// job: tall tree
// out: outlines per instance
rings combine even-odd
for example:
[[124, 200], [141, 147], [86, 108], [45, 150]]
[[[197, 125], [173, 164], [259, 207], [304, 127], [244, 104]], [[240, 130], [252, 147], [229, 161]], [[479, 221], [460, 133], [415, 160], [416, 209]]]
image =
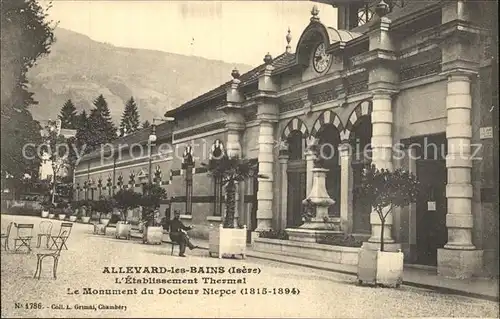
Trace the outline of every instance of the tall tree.
[[84, 109], [77, 117], [77, 132], [75, 138], [76, 146], [80, 153], [83, 151], [84, 154], [88, 154], [91, 150], [91, 149], [88, 145], [92, 138], [92, 133], [90, 129], [89, 122], [89, 117]]
[[77, 114], [76, 109], [71, 99], [68, 99], [61, 108], [59, 118], [62, 121], [61, 126], [62, 128], [71, 129], [76, 129], [77, 127]]
[[127, 102], [123, 113], [120, 125], [120, 135], [123, 136], [125, 132], [128, 134], [132, 133], [138, 130], [140, 124], [138, 108], [132, 96]]
[[[39, 122], [34, 121], [28, 107], [37, 103], [33, 98], [33, 93], [28, 91], [28, 82], [26, 76], [27, 71], [34, 65], [38, 58], [50, 52], [50, 47], [54, 40], [53, 28], [47, 20], [47, 11], [50, 7], [43, 9], [36, 0], [2, 0], [0, 23], [3, 29], [0, 33], [1, 69], [1, 123], [1, 177], [12, 176], [14, 180], [20, 180], [27, 174], [32, 176], [36, 175], [40, 162], [33, 149], [25, 148], [28, 143], [39, 144], [41, 139]], [[34, 154], [27, 154], [23, 155], [23, 150]]]
[[142, 128], [149, 128], [151, 125], [149, 121], [147, 120], [142, 123]]
[[83, 131], [84, 140], [87, 146], [86, 151], [98, 149], [102, 145], [111, 142], [116, 138], [116, 129], [112, 121], [107, 103], [103, 95], [99, 95], [93, 102], [95, 108], [91, 110], [90, 116], [88, 117], [87, 124], [83, 127], [84, 133]]

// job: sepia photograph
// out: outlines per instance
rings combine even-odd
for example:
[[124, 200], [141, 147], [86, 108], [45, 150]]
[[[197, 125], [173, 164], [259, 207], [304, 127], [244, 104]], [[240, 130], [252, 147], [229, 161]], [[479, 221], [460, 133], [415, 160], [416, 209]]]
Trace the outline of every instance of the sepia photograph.
[[1, 0], [1, 190], [1, 318], [499, 318], [499, 251], [498, 0], [311, 0], [307, 1], [205, 0]]

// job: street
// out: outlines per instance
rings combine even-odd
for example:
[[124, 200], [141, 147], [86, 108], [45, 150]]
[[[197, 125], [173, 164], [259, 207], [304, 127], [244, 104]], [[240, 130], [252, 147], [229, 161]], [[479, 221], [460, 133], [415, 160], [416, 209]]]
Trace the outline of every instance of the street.
[[[336, 273], [249, 258], [245, 260], [209, 258], [206, 250], [187, 251], [187, 258], [179, 257], [170, 255], [170, 245], [155, 246], [142, 244], [140, 240], [119, 240], [114, 238], [112, 230], [105, 236], [92, 234], [92, 225], [75, 224], [67, 244], [68, 250], [62, 250], [56, 280], [52, 279], [52, 259], [46, 258], [40, 281], [33, 278], [36, 265], [36, 248], [28, 254], [1, 251], [1, 283], [2, 317], [206, 317], [276, 317], [346, 318], [429, 317], [498, 317], [498, 305], [494, 302], [458, 296], [441, 294], [433, 291], [404, 286], [398, 289], [363, 287], [357, 286], [355, 277]], [[43, 220], [37, 217], [1, 215], [2, 234], [10, 221], [35, 224], [34, 234], [38, 233], [38, 224]], [[61, 221], [51, 220], [54, 224], [52, 233], [57, 234]], [[31, 247], [37, 247], [35, 234]], [[14, 228], [10, 238], [15, 236]]]

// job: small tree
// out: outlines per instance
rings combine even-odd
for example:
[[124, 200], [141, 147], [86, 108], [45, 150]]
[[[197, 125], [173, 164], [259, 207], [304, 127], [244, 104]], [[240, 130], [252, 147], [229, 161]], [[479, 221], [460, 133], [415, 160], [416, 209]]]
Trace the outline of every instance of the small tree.
[[127, 223], [127, 210], [132, 209], [138, 207], [141, 203], [141, 199], [142, 195], [130, 189], [121, 189], [113, 197], [115, 201], [117, 207], [121, 212], [121, 219]]
[[70, 129], [76, 129], [77, 127], [77, 114], [76, 109], [71, 99], [70, 99], [65, 102], [60, 111], [60, 115], [58, 116], [61, 121], [61, 125], [63, 128]]
[[236, 183], [257, 176], [263, 178], [267, 178], [263, 175], [258, 175], [258, 163], [253, 163], [247, 159], [242, 159], [238, 157], [229, 157], [225, 154], [220, 158], [212, 159], [207, 163], [202, 163], [203, 166], [207, 167], [208, 171], [214, 178], [218, 178], [225, 187], [226, 195], [226, 212], [223, 225], [224, 228], [234, 228], [235, 208]]
[[145, 184], [143, 189], [143, 193], [140, 201], [142, 208], [142, 219], [145, 223], [146, 226], [154, 226], [155, 222], [154, 217], [154, 213], [155, 209], [159, 208], [160, 204], [162, 200], [167, 198], [167, 194], [165, 189], [160, 186], [156, 184]]
[[418, 195], [419, 189], [419, 183], [416, 176], [402, 169], [398, 169], [394, 171], [390, 171], [386, 169], [379, 170], [373, 165], [363, 169], [361, 184], [355, 190], [355, 195], [358, 200], [370, 205], [377, 213], [381, 221], [381, 236], [380, 250], [384, 252], [384, 228], [388, 214], [396, 207], [404, 207], [415, 201]]

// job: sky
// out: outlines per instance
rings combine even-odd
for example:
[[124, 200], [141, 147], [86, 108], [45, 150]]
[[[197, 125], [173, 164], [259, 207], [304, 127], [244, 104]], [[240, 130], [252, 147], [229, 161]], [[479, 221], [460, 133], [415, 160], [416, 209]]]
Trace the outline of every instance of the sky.
[[[105, 1], [101, 0], [83, 1], [54, 0], [49, 11], [49, 18], [59, 22], [57, 26], [84, 34], [97, 41], [109, 43], [116, 46], [156, 50], [187, 55], [192, 55], [235, 63], [243, 63], [255, 66], [261, 64], [266, 53], [276, 56], [285, 51], [287, 31], [290, 27], [292, 38], [291, 44], [293, 52], [302, 32], [309, 23], [314, 2], [306, 1], [189, 1], [147, 0], [140, 1], [124, 0]], [[319, 16], [322, 22], [329, 26], [336, 27], [336, 9], [328, 5], [316, 3], [320, 11]]]

